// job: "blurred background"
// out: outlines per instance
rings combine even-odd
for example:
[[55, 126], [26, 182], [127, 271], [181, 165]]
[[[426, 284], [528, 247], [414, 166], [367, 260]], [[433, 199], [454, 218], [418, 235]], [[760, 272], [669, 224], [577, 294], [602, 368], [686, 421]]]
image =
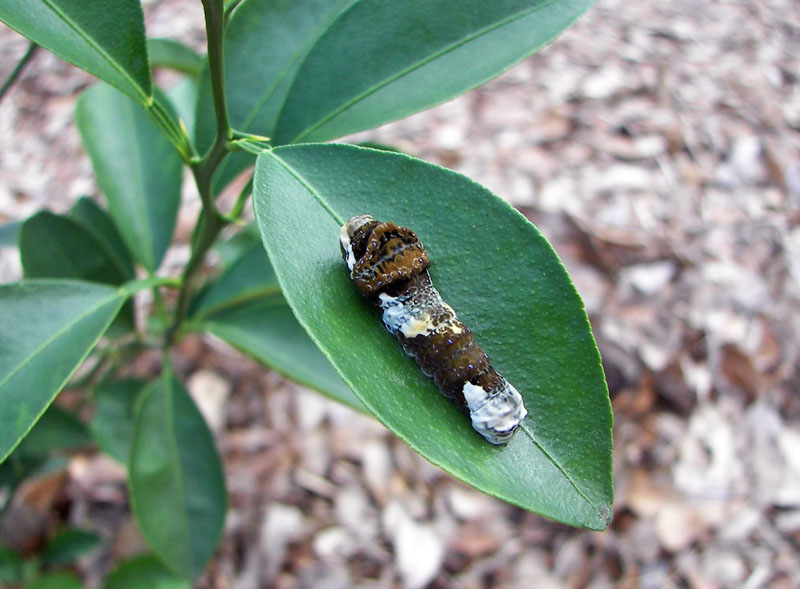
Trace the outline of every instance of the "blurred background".
[[[482, 495], [432, 467], [374, 421], [281, 378], [212, 339], [186, 338], [175, 361], [214, 429], [225, 460], [230, 507], [223, 541], [200, 587], [510, 587], [606, 587], [787, 588], [800, 586], [800, 17], [797, 0], [638, 1], [602, 0], [552, 45], [485, 86], [440, 107], [346, 140], [379, 142], [464, 173], [513, 204], [551, 240], [584, 299], [604, 361], [615, 417], [615, 519], [603, 534], [568, 528]], [[72, 117], [77, 94], [94, 80], [41, 50], [0, 105], [0, 223], [26, 217], [43, 208], [64, 213], [80, 195], [98, 193]], [[115, 561], [144, 550], [124, 494], [124, 470], [100, 454], [82, 453], [72, 457], [65, 472], [28, 484], [0, 522], [3, 541], [27, 549], [57, 520], [97, 531], [108, 540], [107, 547], [80, 562], [91, 587]], [[200, 3], [194, 0], [144, 0], [148, 35], [174, 38], [201, 49], [204, 37]], [[199, 206], [188, 181], [176, 237], [164, 267], [177, 267], [188, 259], [188, 240]], [[5, 78], [27, 48], [27, 41], [0, 25], [0, 78]], [[14, 249], [0, 247], [0, 282], [18, 279], [21, 269]], [[159, 360], [144, 356], [136, 369], [146, 374]], [[165, 73], [157, 79], [167, 87], [178, 79]]]

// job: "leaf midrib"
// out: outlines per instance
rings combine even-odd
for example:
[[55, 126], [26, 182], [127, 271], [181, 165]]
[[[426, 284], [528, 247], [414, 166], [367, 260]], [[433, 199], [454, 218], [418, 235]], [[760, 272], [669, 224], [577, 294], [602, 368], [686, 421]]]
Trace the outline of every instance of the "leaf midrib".
[[581, 487], [566, 470], [563, 466], [535, 436], [530, 426], [524, 421], [520, 424], [520, 428], [531, 441], [559, 471], [576, 491], [581, 498], [585, 501], [599, 514], [599, 509], [597, 504], [589, 498]]
[[176, 493], [180, 498], [180, 505], [184, 508], [180, 510], [182, 528], [185, 532], [184, 536], [187, 548], [185, 555], [188, 560], [189, 569], [193, 569], [194, 565], [190, 537], [190, 517], [188, 511], [186, 496], [186, 487], [183, 477], [183, 463], [181, 459], [177, 438], [177, 428], [174, 417], [175, 400], [174, 396], [175, 394], [173, 378], [171, 374], [165, 371], [165, 385], [167, 386], [168, 402], [165, 410], [167, 413], [166, 417], [167, 421], [170, 425], [170, 433], [169, 437], [170, 453], [174, 456], [177, 467], [172, 469], [175, 474], [175, 483], [178, 488]]
[[[277, 75], [272, 86], [268, 88], [262, 99], [257, 102], [252, 110], [248, 113], [243, 122], [244, 129], [248, 131], [251, 124], [266, 103], [281, 84], [289, 72], [300, 59], [306, 55], [316, 42], [333, 23], [337, 20], [335, 19], [326, 19], [308, 35], [307, 40], [298, 51], [293, 54], [284, 67]], [[283, 108], [285, 101], [276, 112], [276, 121]], [[356, 0], [352, 0], [350, 6], [341, 10], [338, 14], [341, 14], [352, 6]]]
[[380, 81], [348, 100], [315, 123], [307, 127], [292, 139], [289, 143], [296, 143], [357, 103], [403, 77], [448, 53], [457, 49], [462, 46], [507, 24], [544, 8], [556, 2], [558, 0], [548, 0], [535, 7], [522, 10], [449, 44], [444, 46], [439, 50]]
[[80, 37], [102, 57], [110, 64], [112, 68], [126, 80], [140, 95], [142, 105], [146, 104], [152, 96], [152, 93], [148, 95], [135, 79], [131, 77], [123, 67], [115, 60], [91, 37], [87, 35], [83, 29], [62, 11], [59, 7], [55, 6], [52, 0], [41, 0], [48, 8], [60, 18]]
[[4, 379], [0, 381], [0, 390], [36, 356], [39, 354], [65, 332], [75, 326], [86, 317], [101, 307], [118, 297], [122, 298], [122, 293], [118, 291], [114, 291], [112, 295], [93, 306], [88, 308], [85, 312], [75, 317], [74, 320], [67, 323], [61, 328], [55, 332], [20, 362]]

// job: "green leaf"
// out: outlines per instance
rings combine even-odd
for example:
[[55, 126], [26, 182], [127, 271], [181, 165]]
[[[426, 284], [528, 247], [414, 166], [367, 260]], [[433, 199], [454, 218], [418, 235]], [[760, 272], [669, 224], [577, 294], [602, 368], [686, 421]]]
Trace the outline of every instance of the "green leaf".
[[242, 0], [224, 0], [223, 3], [224, 8], [226, 12], [233, 9], [237, 4], [241, 3]]
[[18, 583], [22, 581], [22, 559], [11, 549], [4, 546], [0, 546], [0, 582], [12, 583]]
[[[582, 303], [554, 251], [538, 230], [509, 205], [466, 177], [404, 155], [343, 145], [306, 145], [275, 149], [260, 156], [256, 168], [253, 203], [264, 243], [285, 295], [296, 317], [364, 404], [382, 422], [428, 460], [476, 488], [514, 504], [568, 524], [603, 530], [610, 520], [613, 491], [611, 477], [611, 411], [600, 359]], [[443, 397], [383, 328], [373, 304], [361, 298], [350, 281], [339, 248], [339, 228], [344, 221], [358, 213], [412, 227], [425, 245], [432, 259], [431, 275], [436, 286], [473, 332], [495, 367], [522, 393], [529, 415], [507, 447], [491, 446], [472, 430], [468, 419]]]
[[89, 154], [98, 184], [106, 197], [110, 214], [134, 258], [151, 273], [157, 269], [170, 242], [180, 201], [182, 177], [182, 160], [166, 136], [162, 134], [143, 109], [108, 86], [100, 84], [83, 93], [77, 103], [76, 119], [83, 142]]
[[274, 272], [268, 260], [262, 244], [258, 242], [253, 244], [232, 264], [219, 277], [198, 299], [193, 306], [192, 313], [193, 317], [201, 317], [212, 314], [228, 307], [236, 306], [248, 301], [281, 293]]
[[96, 533], [76, 528], [70, 528], [59, 531], [48, 544], [42, 557], [44, 565], [62, 565], [75, 562], [78, 558], [100, 546], [102, 539]]
[[[237, 130], [251, 132], [267, 136], [271, 134], [289, 88], [305, 55], [341, 12], [355, 0], [246, 0], [236, 10], [226, 28], [225, 53], [226, 88], [230, 121]], [[203, 73], [198, 103], [198, 145], [206, 150], [213, 140], [215, 129], [210, 79], [207, 68]]]
[[177, 41], [164, 38], [148, 38], [147, 43], [147, 50], [149, 55], [151, 68], [162, 67], [174, 70], [192, 76], [198, 76], [202, 70], [204, 62], [204, 58], [191, 48]]
[[260, 244], [261, 242], [259, 230], [255, 222], [251, 222], [238, 232], [233, 235], [228, 239], [220, 242], [214, 246], [215, 253], [219, 256], [221, 265], [225, 268], [237, 260], [256, 243]]
[[89, 430], [93, 438], [103, 451], [123, 464], [127, 463], [134, 431], [134, 409], [137, 398], [148, 383], [140, 380], [124, 380], [114, 382], [99, 388], [94, 391], [96, 409], [95, 414], [89, 426]]
[[126, 299], [126, 293], [101, 285], [70, 281], [41, 280], [0, 285], [0, 372], [0, 422], [4, 424], [0, 431], [0, 462], [2, 462], [39, 419], [54, 398], [99, 340]]
[[84, 585], [71, 573], [57, 573], [53, 574], [47, 575], [38, 578], [26, 586], [26, 589], [83, 589]]
[[57, 405], [53, 404], [45, 412], [20, 445], [18, 449], [26, 453], [34, 455], [44, 455], [54, 449], [73, 450], [86, 446], [90, 441], [86, 427], [76, 416]]
[[221, 462], [211, 434], [202, 416], [189, 395], [170, 370], [166, 369], [161, 377], [144, 392], [137, 411], [129, 464], [129, 486], [135, 514], [144, 537], [152, 549], [171, 570], [191, 579], [203, 570], [221, 535], [226, 512], [226, 491]]
[[135, 277], [132, 258], [116, 226], [108, 213], [89, 197], [81, 197], [70, 210], [69, 217], [79, 223], [82, 227], [93, 235], [101, 244], [103, 249], [114, 264], [127, 279], [131, 279]]
[[47, 212], [40, 212], [25, 221], [20, 232], [20, 252], [25, 278], [72, 278], [108, 284], [122, 284], [133, 277], [108, 248], [106, 244], [74, 220]]
[[0, 19], [11, 28], [62, 58], [117, 88], [139, 103], [145, 105], [153, 94], [145, 41], [144, 19], [140, 2], [128, 0], [105, 0], [101, 2], [83, 2], [75, 0], [3, 0], [0, 4]]
[[491, 79], [550, 42], [593, 4], [594, 0], [506, 0], [491, 2], [484, 0], [362, 0], [354, 5], [332, 24], [306, 57], [285, 100], [273, 137], [274, 144], [327, 140], [374, 127], [446, 101]]
[[[26, 220], [20, 232], [19, 247], [25, 278], [69, 278], [107, 284], [119, 285], [134, 278], [132, 263], [124, 245], [117, 243], [120, 239], [112, 222], [105, 212], [88, 199], [81, 199], [71, 211], [71, 217], [58, 216], [48, 212], [41, 212]], [[135, 324], [133, 302], [129, 301], [124, 306], [110, 331], [111, 336], [121, 335], [130, 331]]]
[[239, 350], [290, 378], [350, 406], [363, 411], [363, 406], [344, 383], [298, 323], [282, 296], [273, 270], [260, 241], [250, 245], [241, 255], [198, 300], [192, 311], [192, 328], [198, 331], [208, 331]]
[[[247, 0], [237, 7], [226, 28], [225, 43], [226, 88], [230, 122], [238, 130], [271, 137], [279, 113], [295, 75], [307, 52], [341, 12], [355, 0]], [[207, 66], [202, 75], [197, 107], [197, 143], [201, 151], [208, 149], [214, 139], [215, 129], [210, 79]], [[229, 155], [221, 166], [215, 179], [215, 192], [219, 190], [254, 162], [252, 156], [245, 153]]]
[[145, 587], [149, 589], [191, 589], [190, 581], [176, 576], [170, 571], [153, 555], [141, 555], [132, 558], [120, 564], [109, 576], [105, 584], [106, 589], [129, 589], [133, 587]]
[[195, 330], [209, 332], [251, 357], [293, 380], [320, 392], [331, 398], [363, 412], [363, 405], [334, 370], [330, 363], [314, 344], [298, 322], [282, 295], [274, 295], [220, 311], [192, 325]]
[[0, 226], [0, 247], [17, 247], [18, 238], [18, 234], [22, 224], [22, 221], [10, 221]]

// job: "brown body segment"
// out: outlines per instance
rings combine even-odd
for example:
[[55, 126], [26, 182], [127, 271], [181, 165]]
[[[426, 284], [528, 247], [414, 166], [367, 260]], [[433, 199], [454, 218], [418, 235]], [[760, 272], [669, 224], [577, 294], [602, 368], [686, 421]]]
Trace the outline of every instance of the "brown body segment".
[[[390, 223], [379, 223], [375, 226], [370, 223], [358, 230], [359, 234], [355, 236], [354, 247], [358, 261], [352, 271], [352, 279], [364, 296], [376, 295], [394, 283], [402, 283], [427, 270], [430, 265], [428, 256], [414, 232], [406, 228]], [[364, 253], [360, 257], [357, 253], [363, 249]]]

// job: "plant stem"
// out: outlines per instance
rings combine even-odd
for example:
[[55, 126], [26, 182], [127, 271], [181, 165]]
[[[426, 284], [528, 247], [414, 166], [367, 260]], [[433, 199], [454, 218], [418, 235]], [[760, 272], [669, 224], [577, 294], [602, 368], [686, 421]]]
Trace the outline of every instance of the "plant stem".
[[158, 287], [154, 286], [152, 290], [153, 297], [159, 317], [165, 326], [169, 321], [169, 315], [165, 304], [164, 299]]
[[206, 253], [216, 239], [221, 229], [226, 225], [226, 221], [215, 211], [209, 214], [207, 210], [203, 210], [200, 215], [197, 229], [194, 236], [192, 254], [183, 272], [183, 284], [179, 293], [173, 323], [167, 333], [166, 344], [168, 346], [174, 343], [178, 330], [185, 319], [188, 308], [189, 296], [191, 283], [197, 272], [201, 267]]
[[16, 80], [21, 73], [25, 66], [30, 60], [38, 49], [38, 44], [31, 42], [25, 54], [21, 58], [0, 88], [0, 102], [4, 96]]
[[217, 210], [212, 189], [212, 179], [214, 173], [229, 151], [229, 143], [234, 135], [230, 125], [226, 101], [224, 67], [224, 8], [222, 0], [202, 0], [206, 24], [209, 68], [216, 121], [216, 136], [210, 149], [200, 160], [192, 164], [192, 170], [203, 207], [193, 239], [191, 256], [184, 270], [173, 323], [168, 331], [165, 343], [168, 347], [173, 343], [187, 313], [189, 297], [193, 280], [198, 270], [202, 268], [205, 255], [216, 239], [220, 231], [228, 223]]
[[[226, 142], [234, 136], [229, 122], [227, 107], [224, 68], [224, 9], [222, 0], [202, 0], [206, 22], [209, 68], [213, 100], [217, 125], [215, 143]], [[210, 160], [207, 154], [204, 160]], [[212, 145], [211, 154], [215, 151]]]

